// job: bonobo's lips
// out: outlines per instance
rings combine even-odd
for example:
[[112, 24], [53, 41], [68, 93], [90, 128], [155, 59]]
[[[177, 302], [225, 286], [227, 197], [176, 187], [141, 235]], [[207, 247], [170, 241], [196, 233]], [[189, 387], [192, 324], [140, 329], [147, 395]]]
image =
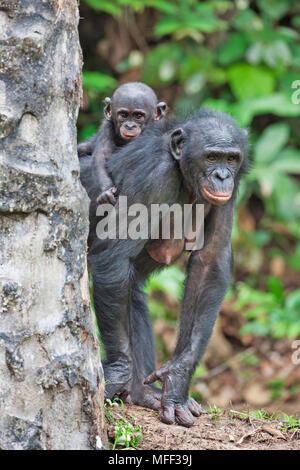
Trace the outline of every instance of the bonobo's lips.
[[206, 188], [202, 187], [202, 191], [207, 198], [208, 199], [211, 201], [219, 203], [221, 203], [221, 204], [226, 202], [231, 198], [232, 192], [222, 193], [212, 193], [208, 190]]
[[122, 139], [123, 138], [127, 140], [132, 140], [137, 137], [140, 133], [138, 130], [137, 132], [131, 133], [127, 133], [121, 132]]

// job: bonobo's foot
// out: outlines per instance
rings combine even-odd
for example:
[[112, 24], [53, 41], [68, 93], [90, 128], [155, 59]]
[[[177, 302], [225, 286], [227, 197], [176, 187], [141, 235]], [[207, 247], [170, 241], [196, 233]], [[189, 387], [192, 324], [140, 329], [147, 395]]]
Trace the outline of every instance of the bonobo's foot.
[[162, 392], [161, 405], [159, 409], [159, 415], [162, 421], [167, 424], [174, 424], [175, 422], [182, 426], [189, 427], [194, 424], [194, 420], [193, 416], [200, 416], [202, 411], [200, 405], [193, 399], [187, 397], [190, 380], [190, 374], [188, 370], [181, 366], [169, 362], [159, 369], [155, 371], [146, 378], [144, 382], [146, 384], [150, 384], [158, 380], [162, 384], [163, 388]]
[[135, 384], [131, 386], [130, 394], [128, 397], [128, 402], [132, 403], [136, 405], [141, 406], [155, 410], [159, 410], [161, 403], [161, 398], [162, 390], [152, 385]]
[[105, 399], [109, 398], [111, 401], [114, 397], [118, 397], [122, 399], [126, 398], [130, 391], [132, 375], [130, 369], [123, 364], [117, 363], [103, 364], [104, 374], [106, 384], [105, 387]]
[[113, 187], [105, 191], [100, 194], [96, 200], [98, 204], [108, 204], [115, 205], [117, 200], [115, 195], [117, 191], [117, 188]]

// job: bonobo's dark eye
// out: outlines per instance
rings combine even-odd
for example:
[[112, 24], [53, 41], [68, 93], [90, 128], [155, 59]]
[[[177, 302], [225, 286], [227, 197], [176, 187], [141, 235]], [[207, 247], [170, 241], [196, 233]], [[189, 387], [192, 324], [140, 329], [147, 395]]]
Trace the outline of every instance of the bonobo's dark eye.
[[227, 161], [233, 163], [231, 162], [235, 162], [237, 158], [236, 155], [230, 155], [229, 157], [228, 155]]
[[119, 112], [119, 117], [123, 118], [121, 119], [126, 119], [128, 116], [128, 112], [124, 111], [120, 111], [122, 112]]
[[216, 155], [212, 154], [208, 154], [207, 156], [207, 160], [211, 162], [215, 162], [217, 159]]
[[134, 114], [134, 118], [138, 120], [140, 120], [144, 119], [145, 115], [142, 113], [137, 112], [135, 113]]

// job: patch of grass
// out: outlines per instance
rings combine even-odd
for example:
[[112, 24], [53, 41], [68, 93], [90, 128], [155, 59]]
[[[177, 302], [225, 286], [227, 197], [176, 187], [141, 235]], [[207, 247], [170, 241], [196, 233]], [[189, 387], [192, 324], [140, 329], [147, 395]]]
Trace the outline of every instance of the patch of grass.
[[295, 430], [300, 429], [300, 418], [298, 417], [293, 417], [283, 412], [282, 413], [282, 417], [279, 418], [279, 420], [283, 423], [283, 427], [282, 425], [281, 430], [286, 431], [294, 432]]
[[205, 411], [210, 415], [210, 419], [215, 423], [213, 424], [217, 424], [218, 418], [220, 418], [222, 416], [223, 412], [223, 410], [219, 408], [216, 407], [216, 405], [211, 406], [212, 405], [208, 405], [211, 407]]
[[274, 414], [270, 414], [269, 412], [262, 408], [263, 409], [253, 411], [249, 411], [249, 418], [254, 420], [255, 419], [270, 421], [272, 421], [276, 420], [276, 415]]
[[[126, 420], [125, 415], [125, 407], [123, 402], [121, 399], [117, 399], [113, 400], [107, 399], [104, 405], [105, 415], [108, 421], [110, 421], [114, 426], [114, 442], [108, 442], [112, 446], [112, 450], [115, 450], [117, 446], [123, 447], [125, 451], [126, 450], [135, 449], [142, 440], [142, 432], [141, 428], [136, 428], [132, 425], [131, 420]], [[111, 407], [119, 407], [121, 404], [122, 410], [122, 416], [119, 420], [114, 418], [111, 412]]]
[[270, 413], [266, 410], [262, 408], [258, 410], [247, 410], [239, 412], [233, 410], [229, 410], [229, 411], [233, 417], [238, 417], [239, 419], [252, 421], [257, 420], [261, 421], [261, 420], [275, 423], [279, 426], [278, 429], [285, 432], [289, 431], [290, 432], [294, 432], [300, 429], [300, 417], [297, 416], [293, 417], [289, 415], [284, 412], [279, 412], [279, 414]]

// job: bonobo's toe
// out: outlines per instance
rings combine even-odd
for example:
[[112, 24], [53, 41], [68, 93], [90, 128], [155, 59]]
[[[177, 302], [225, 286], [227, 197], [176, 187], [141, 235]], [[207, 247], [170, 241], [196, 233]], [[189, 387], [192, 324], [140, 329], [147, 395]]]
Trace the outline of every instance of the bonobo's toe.
[[186, 427], [191, 427], [194, 423], [194, 419], [191, 412], [189, 410], [187, 406], [177, 406], [175, 409], [175, 419], [178, 424], [183, 426]]
[[163, 423], [164, 422], [166, 424], [174, 424], [175, 422], [175, 410], [173, 405], [169, 405], [171, 406], [162, 406], [159, 411], [159, 415]]
[[190, 411], [194, 416], [198, 417], [201, 415], [202, 411], [201, 405], [198, 404], [193, 398], [189, 398], [187, 402], [187, 405]]
[[162, 421], [167, 424], [174, 424], [176, 423], [185, 427], [190, 427], [194, 424], [194, 420], [192, 414], [189, 410], [187, 406], [183, 405], [168, 405], [162, 407], [159, 412], [159, 415]]
[[157, 389], [158, 388], [147, 386], [141, 385], [138, 387], [136, 386], [131, 389], [130, 395], [131, 401], [133, 404], [155, 410], [159, 410], [161, 403], [161, 390]]
[[167, 405], [162, 405], [159, 411], [159, 415], [162, 421], [167, 424], [172, 424], [176, 423], [183, 426], [187, 427], [191, 427], [194, 423], [193, 415], [197, 417], [201, 415], [201, 407], [194, 399], [190, 398], [183, 404], [172, 403]]

